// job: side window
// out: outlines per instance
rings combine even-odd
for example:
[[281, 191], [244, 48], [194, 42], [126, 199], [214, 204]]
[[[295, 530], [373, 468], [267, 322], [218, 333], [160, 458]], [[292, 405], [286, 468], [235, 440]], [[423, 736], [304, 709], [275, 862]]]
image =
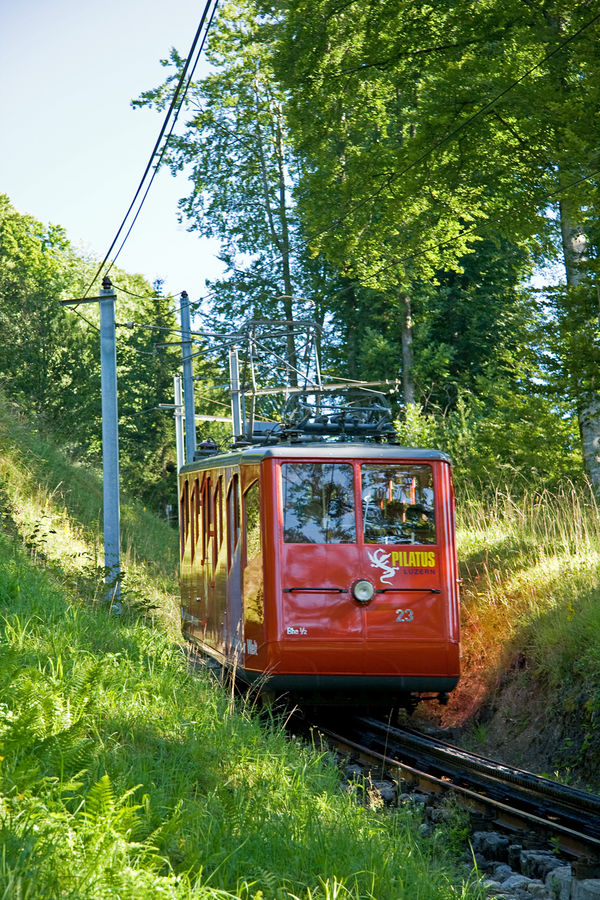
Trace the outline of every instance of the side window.
[[187, 480], [186, 480], [183, 485], [180, 497], [180, 529], [181, 551], [181, 557], [183, 558], [188, 537], [189, 529], [189, 488]]
[[216, 484], [214, 494], [214, 501], [215, 511], [214, 518], [215, 520], [214, 524], [217, 547], [220, 548], [223, 540], [223, 520], [222, 497], [223, 476], [220, 476]]
[[282, 479], [284, 539], [285, 543], [355, 543], [356, 537], [353, 466], [349, 464], [315, 462], [317, 463], [283, 463], [281, 467]]
[[239, 477], [236, 473], [232, 479], [227, 498], [227, 520], [228, 526], [227, 530], [228, 536], [228, 568], [231, 568], [240, 533], [239, 496]]
[[211, 478], [205, 475], [202, 486], [202, 560], [203, 564], [206, 563], [209, 553], [212, 514], [211, 495]]
[[211, 492], [210, 501], [209, 548], [209, 557], [211, 558], [213, 575], [216, 569], [218, 555], [217, 530], [217, 501], [216, 486], [211, 479], [210, 488]]
[[195, 479], [194, 485], [195, 501], [192, 498], [192, 515], [195, 523], [194, 530], [193, 539], [197, 545], [201, 532], [201, 515], [202, 501], [200, 489], [200, 484], [198, 479]]
[[259, 482], [255, 481], [246, 491], [244, 495], [244, 565], [246, 566], [254, 560], [260, 555], [262, 550], [259, 493]]
[[198, 479], [196, 478], [193, 483], [191, 498], [190, 520], [191, 542], [191, 559], [194, 560], [196, 547], [196, 543], [198, 536], [198, 528], [199, 524], [198, 517], [198, 487], [199, 489]]

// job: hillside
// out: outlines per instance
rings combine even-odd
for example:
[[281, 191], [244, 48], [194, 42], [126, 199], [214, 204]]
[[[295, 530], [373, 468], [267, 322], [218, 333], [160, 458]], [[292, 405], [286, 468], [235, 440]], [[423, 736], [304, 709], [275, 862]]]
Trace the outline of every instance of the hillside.
[[[472, 748], [540, 772], [600, 789], [599, 677], [600, 511], [592, 490], [565, 482], [553, 492], [499, 490], [487, 504], [459, 485], [458, 542], [462, 592], [463, 677], [446, 710], [434, 707], [427, 714]], [[0, 501], [3, 525], [66, 589], [93, 601], [101, 597], [103, 552], [100, 535], [101, 481], [93, 471], [70, 461], [30, 425], [15, 404], [0, 403]], [[126, 603], [161, 623], [171, 637], [178, 639], [177, 533], [138, 503], [124, 502], [122, 513]]]
[[475, 750], [547, 775], [600, 790], [600, 603], [600, 510], [593, 489], [565, 482], [555, 491], [527, 491], [519, 494], [499, 490], [490, 502], [464, 498], [458, 505], [458, 550], [462, 579], [463, 677], [450, 702], [437, 721], [455, 730], [456, 738]]
[[125, 600], [122, 615], [112, 615], [103, 601], [98, 527], [100, 482], [94, 473], [70, 464], [42, 435], [32, 432], [17, 409], [0, 406], [1, 511], [0, 556], [0, 804], [0, 893], [21, 900], [143, 897], [278, 900], [330, 900], [334, 898], [392, 900], [479, 900], [483, 895], [465, 867], [456, 862], [466, 832], [436, 829], [431, 839], [419, 834], [420, 814], [409, 807], [386, 811], [356, 790], [341, 790], [340, 774], [327, 752], [291, 741], [275, 721], [261, 725], [251, 711], [252, 698], [238, 707], [226, 691], [188, 665], [174, 628], [176, 533], [135, 503], [124, 502], [126, 559]]

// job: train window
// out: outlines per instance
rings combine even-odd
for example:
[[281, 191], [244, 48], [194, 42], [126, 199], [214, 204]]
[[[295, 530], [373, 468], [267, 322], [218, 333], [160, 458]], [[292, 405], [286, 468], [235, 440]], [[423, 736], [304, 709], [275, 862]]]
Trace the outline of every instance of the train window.
[[244, 565], [251, 563], [255, 558], [261, 554], [261, 530], [259, 496], [259, 485], [257, 480], [247, 490], [244, 495], [244, 532], [245, 536], [244, 555]]
[[199, 522], [200, 506], [199, 483], [198, 479], [196, 478], [193, 483], [191, 498], [190, 523], [191, 535], [191, 559], [194, 560], [196, 545], [199, 535]]
[[239, 502], [239, 478], [237, 474], [233, 476], [227, 497], [227, 522], [228, 552], [228, 567], [230, 568], [232, 564], [236, 547], [238, 543], [240, 531]]
[[361, 468], [362, 484], [362, 512], [364, 541], [368, 543], [389, 544], [415, 543], [420, 544], [432, 544], [436, 542], [434, 506], [433, 474], [429, 465], [363, 464]]
[[215, 509], [215, 535], [218, 548], [221, 546], [223, 538], [223, 523], [222, 500], [222, 476], [220, 476], [215, 487], [214, 497]]
[[202, 492], [202, 504], [203, 544], [202, 561], [205, 565], [209, 554], [210, 536], [211, 536], [212, 512], [211, 481], [210, 477], [205, 476], [203, 481]]
[[189, 490], [188, 483], [186, 480], [183, 485], [182, 492], [180, 498], [180, 526], [181, 548], [181, 556], [184, 556], [186, 542], [187, 542], [189, 527]]
[[283, 506], [284, 512], [284, 539], [286, 543], [354, 543], [356, 539], [353, 474], [353, 465], [346, 464], [317, 462], [313, 463], [282, 463]]

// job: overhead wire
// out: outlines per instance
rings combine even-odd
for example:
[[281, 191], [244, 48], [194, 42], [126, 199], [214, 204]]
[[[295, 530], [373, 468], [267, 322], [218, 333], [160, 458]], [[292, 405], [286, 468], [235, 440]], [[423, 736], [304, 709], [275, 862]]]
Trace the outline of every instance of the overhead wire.
[[169, 300], [176, 295], [174, 294], [160, 295], [156, 292], [153, 294], [142, 294], [136, 293], [118, 284], [113, 283], [114, 288], [136, 299], [151, 300], [159, 301], [160, 300]]
[[100, 329], [96, 324], [92, 322], [78, 310], [77, 305], [70, 308], [81, 319], [89, 326], [97, 332], [100, 333]]
[[[165, 153], [168, 142], [172, 134], [181, 108], [196, 68], [218, 5], [219, 0], [215, 0], [211, 15], [203, 36], [202, 33], [210, 9], [213, 4], [213, 0], [207, 0], [195, 35], [158, 136], [143, 174], [129, 207], [105, 256], [88, 286], [84, 295], [84, 299], [88, 294], [92, 286], [103, 270], [119, 238], [143, 188], [168, 126], [171, 117], [175, 111], [173, 123], [161, 150], [151, 178], [140, 203], [134, 218], [122, 242], [116, 255], [108, 269], [107, 274], [111, 269], [123, 248], [139, 215]], [[184, 89], [184, 83], [195, 53], [196, 58], [191, 70], [190, 76]], [[197, 54], [195, 49], [202, 38]]]
[[[218, 5], [219, 0], [215, 0], [211, 15], [199, 48], [186, 85], [176, 109], [171, 126], [160, 152], [159, 157], [153, 169], [152, 175], [144, 193], [134, 217], [114, 257], [107, 270], [107, 274], [109, 273], [119, 257], [140, 214], [151, 187], [161, 165], [170, 139], [173, 133], [180, 112], [188, 90], [192, 80]], [[207, 0], [199, 28], [201, 28], [213, 0]], [[119, 236], [118, 232], [109, 251], [107, 257], [110, 253]], [[184, 67], [184, 73], [192, 52], [191, 50]]]

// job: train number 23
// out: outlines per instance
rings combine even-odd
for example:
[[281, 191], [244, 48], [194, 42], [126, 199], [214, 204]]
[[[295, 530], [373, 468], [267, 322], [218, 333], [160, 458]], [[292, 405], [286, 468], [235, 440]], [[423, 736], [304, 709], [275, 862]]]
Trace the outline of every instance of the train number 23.
[[404, 623], [408, 623], [414, 621], [414, 614], [412, 609], [405, 609], [399, 608], [395, 610], [396, 616], [396, 622]]

